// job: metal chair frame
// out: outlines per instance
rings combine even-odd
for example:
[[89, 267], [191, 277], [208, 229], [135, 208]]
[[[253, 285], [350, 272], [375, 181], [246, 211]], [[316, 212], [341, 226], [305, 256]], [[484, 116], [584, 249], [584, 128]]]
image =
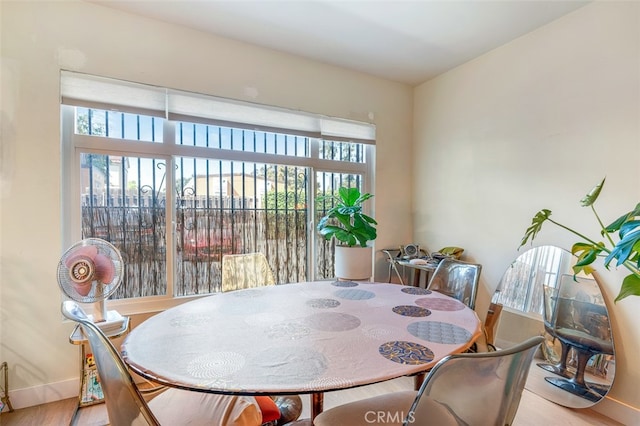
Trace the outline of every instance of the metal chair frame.
[[440, 262], [429, 282], [427, 289], [440, 292], [455, 298], [459, 300], [472, 309], [475, 309], [475, 305], [482, 265], [458, 260], [451, 258], [446, 258]]
[[314, 421], [315, 426], [365, 426], [372, 423], [370, 413], [382, 413], [393, 420], [384, 424], [410, 426], [417, 424], [423, 425], [460, 425], [483, 426], [488, 424], [501, 425], [511, 425], [516, 415], [532, 360], [540, 345], [545, 339], [541, 336], [536, 336], [510, 348], [493, 352], [453, 354], [444, 358], [434, 366], [417, 392], [406, 391], [397, 392], [342, 405], [320, 414]]

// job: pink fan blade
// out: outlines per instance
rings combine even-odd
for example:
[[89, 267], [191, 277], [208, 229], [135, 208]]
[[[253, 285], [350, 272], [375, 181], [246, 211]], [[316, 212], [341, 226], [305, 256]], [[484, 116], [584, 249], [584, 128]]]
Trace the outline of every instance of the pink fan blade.
[[81, 283], [72, 283], [73, 288], [77, 291], [78, 294], [84, 297], [86, 297], [91, 291], [93, 286], [92, 285], [92, 281], [87, 281], [89, 282]]
[[72, 252], [67, 258], [64, 265], [69, 269], [78, 259], [83, 257], [93, 259], [98, 255], [98, 250], [96, 246], [83, 246], [79, 247]]
[[114, 279], [115, 273], [115, 266], [109, 257], [102, 254], [97, 254], [94, 260], [95, 262], [95, 270], [96, 268], [95, 276], [96, 280], [104, 284], [109, 284]]

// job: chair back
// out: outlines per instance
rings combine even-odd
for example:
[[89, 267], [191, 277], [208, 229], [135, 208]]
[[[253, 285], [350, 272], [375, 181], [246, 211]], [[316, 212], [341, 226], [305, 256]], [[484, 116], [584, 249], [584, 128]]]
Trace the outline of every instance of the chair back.
[[478, 285], [482, 266], [479, 264], [465, 262], [451, 258], [445, 258], [439, 263], [430, 280], [427, 288], [452, 297], [462, 302], [470, 308], [474, 310]]
[[222, 259], [222, 291], [224, 292], [242, 289], [273, 285], [275, 281], [273, 273], [264, 254], [259, 253], [255, 253], [224, 255]]
[[92, 350], [105, 399], [110, 425], [160, 425], [157, 419], [152, 413], [142, 395], [135, 385], [135, 383], [119, 353], [100, 328], [95, 325], [87, 316], [80, 306], [75, 301], [63, 301], [61, 311], [65, 317], [80, 324]]
[[544, 322], [546, 331], [553, 336], [559, 338], [562, 342], [586, 351], [611, 355], [614, 353], [612, 334], [608, 311], [597, 282], [593, 279], [568, 275], [561, 275], [559, 288], [544, 286]]
[[447, 410], [449, 416], [455, 417], [459, 424], [484, 426], [489, 425], [510, 425], [515, 417], [533, 357], [540, 344], [545, 339], [541, 336], [536, 336], [508, 349], [484, 353], [468, 353], [452, 355], [443, 358], [430, 372], [425, 379], [411, 408], [404, 422], [404, 426], [419, 424], [421, 418], [428, 419], [436, 404], [439, 409]]

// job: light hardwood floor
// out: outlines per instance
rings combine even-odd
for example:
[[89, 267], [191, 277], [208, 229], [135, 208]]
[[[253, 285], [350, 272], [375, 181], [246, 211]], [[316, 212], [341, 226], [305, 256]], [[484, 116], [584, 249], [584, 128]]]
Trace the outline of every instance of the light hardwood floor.
[[[620, 424], [590, 409], [573, 410], [556, 405], [525, 390], [521, 402], [514, 424], [519, 426], [560, 425], [566, 426], [601, 425], [615, 426]], [[39, 406], [14, 411], [13, 413], [1, 413], [0, 418], [0, 425], [7, 426], [27, 425], [32, 426], [64, 426], [69, 425], [78, 399], [73, 398]], [[325, 408], [330, 408], [337, 405], [364, 398], [400, 390], [413, 389], [413, 378], [401, 378], [382, 383], [348, 390], [326, 393], [324, 398]], [[109, 423], [104, 403], [80, 409], [73, 426], [103, 426]], [[304, 406], [301, 418], [309, 418], [309, 397], [302, 396]]]

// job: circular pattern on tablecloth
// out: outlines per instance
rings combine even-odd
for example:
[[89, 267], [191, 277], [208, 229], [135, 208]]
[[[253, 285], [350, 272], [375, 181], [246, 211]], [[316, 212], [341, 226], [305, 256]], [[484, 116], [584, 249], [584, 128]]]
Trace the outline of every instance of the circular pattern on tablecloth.
[[335, 296], [343, 299], [354, 300], [364, 300], [371, 299], [375, 297], [375, 293], [366, 290], [356, 289], [342, 289], [334, 292]]
[[191, 360], [187, 366], [187, 373], [193, 377], [201, 379], [207, 379], [216, 378], [222, 376], [229, 376], [235, 373], [244, 367], [245, 363], [245, 358], [242, 354], [235, 352], [212, 352], [197, 357]]
[[392, 310], [397, 314], [404, 316], [415, 317], [425, 317], [431, 315], [431, 311], [427, 309], [418, 306], [410, 305], [401, 305], [395, 306]]
[[298, 322], [284, 322], [282, 323], [273, 324], [267, 331], [267, 336], [272, 339], [277, 339], [296, 340], [309, 335], [311, 331], [310, 328]]
[[433, 291], [418, 287], [403, 287], [401, 290], [402, 292], [413, 295], [427, 295], [433, 293], [431, 292]]
[[315, 299], [307, 300], [306, 305], [313, 308], [318, 308], [322, 309], [329, 308], [334, 308], [340, 305], [340, 303], [338, 300], [326, 298], [319, 298]]
[[463, 303], [455, 299], [447, 298], [420, 298], [415, 301], [416, 305], [432, 310], [445, 311], [455, 311], [462, 310], [466, 307]]
[[209, 323], [211, 320], [211, 316], [206, 314], [195, 314], [189, 315], [178, 316], [170, 320], [170, 326], [178, 328], [196, 326], [203, 324]]
[[338, 287], [354, 287], [359, 285], [358, 283], [351, 281], [335, 281], [331, 283], [331, 284]]
[[407, 326], [407, 331], [411, 334], [421, 339], [436, 343], [445, 344], [463, 344], [469, 341], [471, 337], [471, 333], [463, 328], [453, 324], [434, 321], [418, 321], [412, 323]]
[[423, 364], [431, 362], [434, 358], [434, 353], [427, 347], [414, 342], [402, 341], [391, 341], [383, 344], [379, 347], [379, 353], [384, 357], [396, 363], [415, 365]]
[[328, 367], [328, 361], [323, 354], [311, 348], [295, 346], [272, 347], [255, 353], [251, 362], [264, 368], [268, 368], [268, 373], [263, 380], [267, 380], [271, 384], [285, 384], [306, 382], [310, 382], [317, 379], [323, 375]]
[[322, 331], [345, 331], [354, 329], [360, 326], [361, 322], [359, 318], [349, 314], [334, 312], [320, 312], [309, 316], [304, 319], [304, 323], [314, 329]]

